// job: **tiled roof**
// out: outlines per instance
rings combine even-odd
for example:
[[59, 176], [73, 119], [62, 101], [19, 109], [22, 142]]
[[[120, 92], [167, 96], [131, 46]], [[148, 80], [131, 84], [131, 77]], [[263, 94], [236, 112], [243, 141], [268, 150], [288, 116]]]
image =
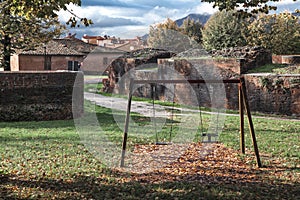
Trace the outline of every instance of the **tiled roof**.
[[81, 38], [86, 39], [94, 39], [99, 40], [103, 40], [106, 39], [100, 36], [91, 36], [85, 35]]
[[113, 48], [111, 48], [99, 46], [92, 52], [95, 53], [118, 53], [122, 54], [123, 53], [128, 53], [119, 49]]
[[58, 42], [66, 46], [67, 47], [75, 50], [82, 53], [89, 53], [94, 50], [97, 46], [98, 45], [90, 44], [86, 43], [79, 39], [75, 38], [66, 38], [62, 39], [54, 39], [54, 41]]
[[92, 52], [97, 53], [124, 53], [123, 51], [110, 48], [102, 47], [92, 44], [90, 44], [86, 43], [79, 39], [73, 38], [65, 38], [63, 39], [54, 39], [48, 42], [47, 44], [36, 47], [36, 49], [35, 50], [23, 51], [22, 50], [17, 52], [18, 54], [27, 55], [45, 55], [45, 51], [46, 49], [46, 54], [51, 55], [58, 55], [81, 56], [86, 55]]
[[49, 55], [64, 55], [77, 56], [81, 56], [86, 55], [82, 52], [79, 52], [72, 48], [71, 48], [64, 44], [56, 40], [52, 40], [47, 43], [47, 44], [36, 47], [36, 49], [34, 50], [25, 51], [17, 52], [18, 54], [27, 55], [45, 55], [45, 53]]

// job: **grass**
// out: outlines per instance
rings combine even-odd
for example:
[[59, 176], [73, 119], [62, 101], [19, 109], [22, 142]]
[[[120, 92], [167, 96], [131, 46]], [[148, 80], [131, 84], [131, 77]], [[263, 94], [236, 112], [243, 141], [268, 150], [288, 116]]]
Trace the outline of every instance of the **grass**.
[[274, 73], [276, 70], [285, 68], [288, 66], [285, 64], [268, 64], [263, 66], [262, 66], [258, 68], [253, 69], [248, 71], [248, 73]]
[[101, 75], [84, 75], [84, 79], [87, 80], [97, 79], [108, 78], [108, 76], [103, 74]]
[[[300, 121], [294, 121], [275, 119], [254, 118], [253, 120], [254, 122], [257, 140], [260, 151], [267, 156], [263, 160], [267, 163], [274, 159], [281, 160], [283, 165], [288, 165], [295, 168], [299, 167], [300, 159], [300, 147], [299, 143], [300, 139]], [[238, 121], [235, 117], [227, 117], [223, 133], [220, 138], [222, 142], [228, 146], [228, 147], [238, 149], [238, 141], [237, 137], [232, 134], [232, 132], [238, 132], [238, 128], [234, 130]], [[252, 148], [252, 141], [249, 135], [249, 131], [247, 128], [246, 132], [247, 136], [246, 141], [246, 145], [248, 148]]]
[[283, 74], [299, 74], [300, 72], [299, 66], [293, 65], [292, 66], [285, 64], [269, 64], [262, 66], [258, 68], [253, 69], [248, 71], [247, 73], [266, 73]]
[[[81, 142], [73, 120], [63, 121], [39, 122], [0, 122], [0, 198], [9, 199], [143, 199], [193, 199], [202, 197], [206, 199], [279, 199], [297, 199], [296, 193], [300, 188], [299, 184], [300, 178], [300, 148], [299, 144], [300, 138], [300, 121], [293, 121], [255, 118], [254, 123], [260, 152], [262, 156], [263, 165], [283, 171], [279, 176], [256, 169], [253, 165], [255, 165], [251, 140], [246, 128], [246, 136], [247, 156], [240, 155], [238, 159], [245, 160], [249, 166], [253, 166], [253, 173], [257, 173], [261, 178], [261, 183], [216, 183], [193, 181], [168, 181], [163, 178], [159, 181], [151, 181], [152, 175], [148, 175], [144, 182], [131, 179], [131, 175], [106, 168], [104, 163], [94, 157]], [[108, 135], [110, 140], [121, 146], [123, 133], [116, 123], [110, 109], [95, 107], [96, 115], [103, 134]], [[223, 131], [220, 136], [220, 141], [230, 148], [239, 149], [239, 121], [238, 117], [231, 116], [226, 118]], [[152, 136], [134, 135], [129, 131], [128, 146], [132, 147], [136, 144], [146, 144], [155, 142], [153, 129], [149, 128], [152, 132]], [[133, 113], [131, 118], [142, 127], [151, 125], [150, 119]], [[93, 112], [94, 106], [86, 101], [86, 116]], [[203, 114], [204, 130], [208, 128], [209, 115]], [[168, 135], [170, 127], [165, 127], [162, 132]], [[172, 125], [176, 126], [179, 118], [175, 118]], [[174, 127], [172, 135], [175, 136], [178, 129]], [[194, 139], [199, 139], [196, 133]], [[162, 174], [161, 177], [168, 176]]]
[[107, 93], [102, 93], [101, 91], [103, 87], [103, 84], [101, 83], [96, 84], [98, 83], [96, 83], [92, 83], [94, 84], [84, 84], [84, 91], [86, 92], [97, 93], [106, 94], [107, 96]]

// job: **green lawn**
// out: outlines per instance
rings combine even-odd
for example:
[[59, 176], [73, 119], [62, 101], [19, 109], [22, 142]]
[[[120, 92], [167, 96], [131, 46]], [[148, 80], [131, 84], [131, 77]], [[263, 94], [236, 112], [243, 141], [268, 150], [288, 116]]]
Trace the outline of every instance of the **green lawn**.
[[[136, 175], [106, 168], [104, 164], [93, 156], [81, 142], [73, 120], [63, 121], [39, 122], [22, 122], [0, 123], [0, 199], [202, 199], [252, 199], [299, 199], [300, 183], [300, 121], [255, 118], [254, 122], [261, 158], [264, 168], [260, 169], [256, 168], [251, 139], [246, 128], [246, 155], [224, 154], [224, 158], [220, 157], [215, 160], [206, 159], [216, 164], [214, 165], [203, 167], [207, 160], [202, 161], [195, 157], [191, 157], [187, 161], [174, 165], [169, 172], [163, 170], [158, 172]], [[109, 139], [118, 145], [122, 143], [122, 132], [115, 122], [110, 109], [96, 107], [96, 114], [102, 130], [101, 134], [109, 134]], [[239, 117], [231, 116], [226, 118], [224, 129], [220, 136], [220, 140], [232, 153], [239, 149]], [[141, 135], [132, 136], [129, 131], [128, 145], [131, 149], [137, 144], [148, 144], [155, 142], [155, 135], [146, 138]], [[150, 119], [133, 113], [133, 120], [141, 126], [150, 125]], [[93, 106], [86, 101], [86, 115], [92, 112]], [[204, 128], [205, 130], [210, 117], [203, 114]], [[176, 117], [173, 124], [173, 136], [181, 133], [176, 133]], [[165, 133], [169, 133], [170, 126], [163, 129]], [[229, 157], [231, 161], [221, 162]], [[195, 142], [200, 138], [195, 134]], [[232, 168], [227, 166], [229, 162]], [[180, 168], [179, 164], [185, 166]]]
[[280, 64], [269, 64], [262, 66], [248, 71], [247, 73], [265, 73], [282, 74], [298, 74], [300, 73], [300, 69], [298, 65], [294, 65]]

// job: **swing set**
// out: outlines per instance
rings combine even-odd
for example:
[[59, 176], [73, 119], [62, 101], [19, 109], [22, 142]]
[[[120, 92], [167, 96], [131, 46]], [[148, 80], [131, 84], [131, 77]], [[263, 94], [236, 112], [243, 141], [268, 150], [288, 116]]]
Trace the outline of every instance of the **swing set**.
[[[207, 83], [211, 84], [215, 84], [219, 83], [220, 84], [224, 83], [229, 84], [238, 84], [239, 88], [239, 106], [240, 128], [240, 145], [241, 153], [245, 155], [245, 142], [244, 119], [244, 112], [245, 110], [248, 120], [249, 128], [252, 140], [256, 161], [258, 167], [262, 167], [256, 137], [250, 109], [248, 100], [247, 95], [245, 81], [244, 77], [240, 77], [239, 79], [210, 80], [205, 80], [201, 79], [197, 80], [136, 80], [132, 78], [130, 79], [129, 88], [128, 100], [123, 137], [122, 149], [120, 166], [124, 168], [127, 140], [128, 136], [129, 122], [131, 107], [132, 98], [134, 86], [137, 84], [150, 84], [151, 88], [151, 95], [153, 100], [152, 104], [153, 108], [153, 115], [155, 119], [154, 99], [155, 89], [155, 84], [187, 84], [185, 83], [194, 84], [203, 84]], [[211, 143], [217, 141], [212, 139], [212, 137], [217, 137], [219, 133], [204, 133], [203, 128], [201, 128], [202, 136], [207, 138], [201, 142], [206, 143]], [[156, 134], [156, 144], [166, 144], [158, 142], [158, 138]], [[201, 126], [202, 122], [201, 110], [199, 110], [200, 114]], [[170, 137], [171, 139], [171, 135], [173, 126], [171, 123]], [[173, 109], [172, 110], [171, 117], [171, 121], [173, 121]], [[173, 98], [173, 106], [174, 108], [174, 96]], [[216, 119], [218, 119], [219, 112]]]

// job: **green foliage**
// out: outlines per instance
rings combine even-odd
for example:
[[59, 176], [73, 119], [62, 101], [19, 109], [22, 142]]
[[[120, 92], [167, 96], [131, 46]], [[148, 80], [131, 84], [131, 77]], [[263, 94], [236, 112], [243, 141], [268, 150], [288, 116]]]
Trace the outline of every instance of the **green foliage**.
[[188, 18], [184, 20], [182, 26], [179, 28], [181, 28], [181, 32], [189, 37], [198, 43], [201, 43], [202, 41], [202, 33], [203, 25], [198, 21], [193, 20], [193, 19]]
[[259, 13], [264, 13], [268, 14], [270, 10], [275, 10], [278, 8], [275, 6], [269, 4], [272, 2], [278, 2], [282, 0], [250, 0], [252, 1], [244, 0], [237, 1], [227, 0], [200, 0], [203, 2], [213, 3], [213, 7], [218, 7], [220, 11], [224, 10], [228, 10], [226, 11], [233, 10], [237, 10], [241, 17], [242, 16], [247, 17], [258, 14]]
[[204, 27], [203, 32], [203, 45], [205, 49], [210, 50], [214, 49], [219, 50], [226, 48], [244, 46], [246, 43], [243, 32], [244, 32], [244, 28], [246, 23], [246, 20], [241, 19], [236, 15], [236, 11], [222, 11], [214, 14], [208, 21]]
[[248, 26], [248, 33], [247, 40], [249, 45], [256, 46], [261, 46], [265, 48], [270, 49], [275, 54], [296, 54], [300, 53], [300, 25], [297, 17], [291, 14], [286, 12], [287, 13], [283, 13], [271, 15], [261, 15]]
[[176, 22], [168, 18], [166, 22], [155, 25], [150, 26], [150, 30], [149, 34], [148, 43], [151, 47], [159, 49], [164, 49], [172, 51], [181, 51], [181, 49], [185, 49], [185, 47], [181, 45], [181, 38], [179, 30], [179, 28], [176, 23]]
[[150, 30], [149, 34], [148, 43], [152, 48], [165, 49], [177, 53], [185, 51], [198, 44], [201, 40], [202, 36], [201, 32], [202, 26], [200, 22], [196, 22], [188, 18], [183, 23], [182, 27], [178, 27], [175, 21], [168, 18], [166, 22], [155, 25], [150, 26]]
[[[10, 56], [16, 49], [31, 49], [39, 43], [45, 42], [57, 36], [61, 35], [65, 27], [59, 23], [57, 12], [62, 9], [67, 10], [66, 5], [72, 3], [78, 5], [82, 4], [80, 0], [61, 0], [57, 1], [51, 0], [46, 1], [42, 0], [0, 0], [0, 15], [1, 19], [0, 24], [0, 37], [2, 38], [0, 46], [0, 52], [3, 56], [0, 62], [4, 69], [5, 70], [10, 70]], [[68, 23], [72, 27], [76, 26], [78, 19], [85, 25], [87, 26], [93, 22], [85, 18], [81, 19], [69, 10], [72, 15]]]

